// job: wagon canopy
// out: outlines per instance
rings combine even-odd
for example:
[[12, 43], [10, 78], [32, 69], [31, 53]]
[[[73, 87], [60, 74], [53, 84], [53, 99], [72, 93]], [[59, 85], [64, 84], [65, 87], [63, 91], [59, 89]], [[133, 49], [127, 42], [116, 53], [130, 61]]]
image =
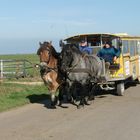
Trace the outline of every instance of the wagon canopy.
[[66, 41], [68, 43], [78, 43], [82, 41], [83, 40], [87, 41], [89, 44], [90, 42], [92, 47], [93, 46], [98, 46], [96, 45], [92, 45], [92, 44], [97, 43], [95, 44], [101, 45], [105, 42], [107, 41], [111, 41], [115, 39], [120, 40], [120, 37], [116, 35], [107, 33], [105, 34], [106, 33], [102, 34], [82, 34], [69, 37], [63, 40]]

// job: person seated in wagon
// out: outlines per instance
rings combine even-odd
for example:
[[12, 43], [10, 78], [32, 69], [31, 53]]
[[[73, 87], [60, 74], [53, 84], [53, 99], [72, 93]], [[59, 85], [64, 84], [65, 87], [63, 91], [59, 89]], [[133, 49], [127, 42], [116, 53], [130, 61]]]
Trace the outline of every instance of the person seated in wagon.
[[106, 61], [104, 62], [109, 62], [109, 64], [114, 64], [112, 63], [116, 62], [117, 58], [119, 57], [121, 52], [120, 49], [118, 49], [111, 45], [113, 44], [109, 41], [107, 43], [106, 41], [102, 49], [98, 51], [100, 52], [97, 53], [97, 56], [104, 59]]
[[81, 52], [89, 54], [92, 54], [93, 50], [93, 49], [89, 47], [87, 41], [82, 40], [80, 43], [79, 48]]

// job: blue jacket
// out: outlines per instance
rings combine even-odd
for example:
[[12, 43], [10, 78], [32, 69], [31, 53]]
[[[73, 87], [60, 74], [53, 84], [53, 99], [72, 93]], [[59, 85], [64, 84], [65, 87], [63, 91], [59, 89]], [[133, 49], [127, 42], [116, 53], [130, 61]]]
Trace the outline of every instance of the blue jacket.
[[109, 47], [111, 48], [103, 48], [98, 52], [97, 56], [102, 58], [107, 62], [113, 63], [113, 59], [115, 56], [118, 57], [120, 56], [120, 51], [121, 53], [120, 49], [117, 49], [113, 47]]
[[93, 49], [87, 46], [79, 46], [80, 51], [82, 52], [86, 52], [88, 54], [92, 54], [93, 50]]

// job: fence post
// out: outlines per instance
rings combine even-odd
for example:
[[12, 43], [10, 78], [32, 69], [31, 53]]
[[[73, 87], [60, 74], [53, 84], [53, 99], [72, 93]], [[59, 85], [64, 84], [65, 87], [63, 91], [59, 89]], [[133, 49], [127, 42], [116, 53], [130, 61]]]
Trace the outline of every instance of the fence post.
[[3, 76], [3, 60], [0, 60], [0, 77], [2, 80]]
[[23, 60], [23, 75], [25, 78], [26, 74], [26, 60]]

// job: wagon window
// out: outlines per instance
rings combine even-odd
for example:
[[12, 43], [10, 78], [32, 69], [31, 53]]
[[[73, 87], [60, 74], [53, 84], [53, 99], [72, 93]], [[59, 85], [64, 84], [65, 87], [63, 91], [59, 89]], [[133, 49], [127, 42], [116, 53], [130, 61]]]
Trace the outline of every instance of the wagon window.
[[134, 56], [135, 54], [135, 42], [133, 41], [129, 41], [130, 54], [130, 56]]
[[136, 39], [135, 44], [135, 54], [138, 55], [138, 42], [137, 44], [138, 41]]
[[123, 54], [129, 53], [129, 49], [128, 42], [127, 40], [123, 40], [122, 42], [123, 48]]
[[118, 48], [118, 40], [116, 38], [112, 40], [112, 46], [115, 46], [113, 47]]
[[93, 47], [93, 54], [97, 54], [101, 48], [101, 46], [97, 46]]
[[140, 54], [140, 41], [137, 41], [137, 49], [139, 56]]

